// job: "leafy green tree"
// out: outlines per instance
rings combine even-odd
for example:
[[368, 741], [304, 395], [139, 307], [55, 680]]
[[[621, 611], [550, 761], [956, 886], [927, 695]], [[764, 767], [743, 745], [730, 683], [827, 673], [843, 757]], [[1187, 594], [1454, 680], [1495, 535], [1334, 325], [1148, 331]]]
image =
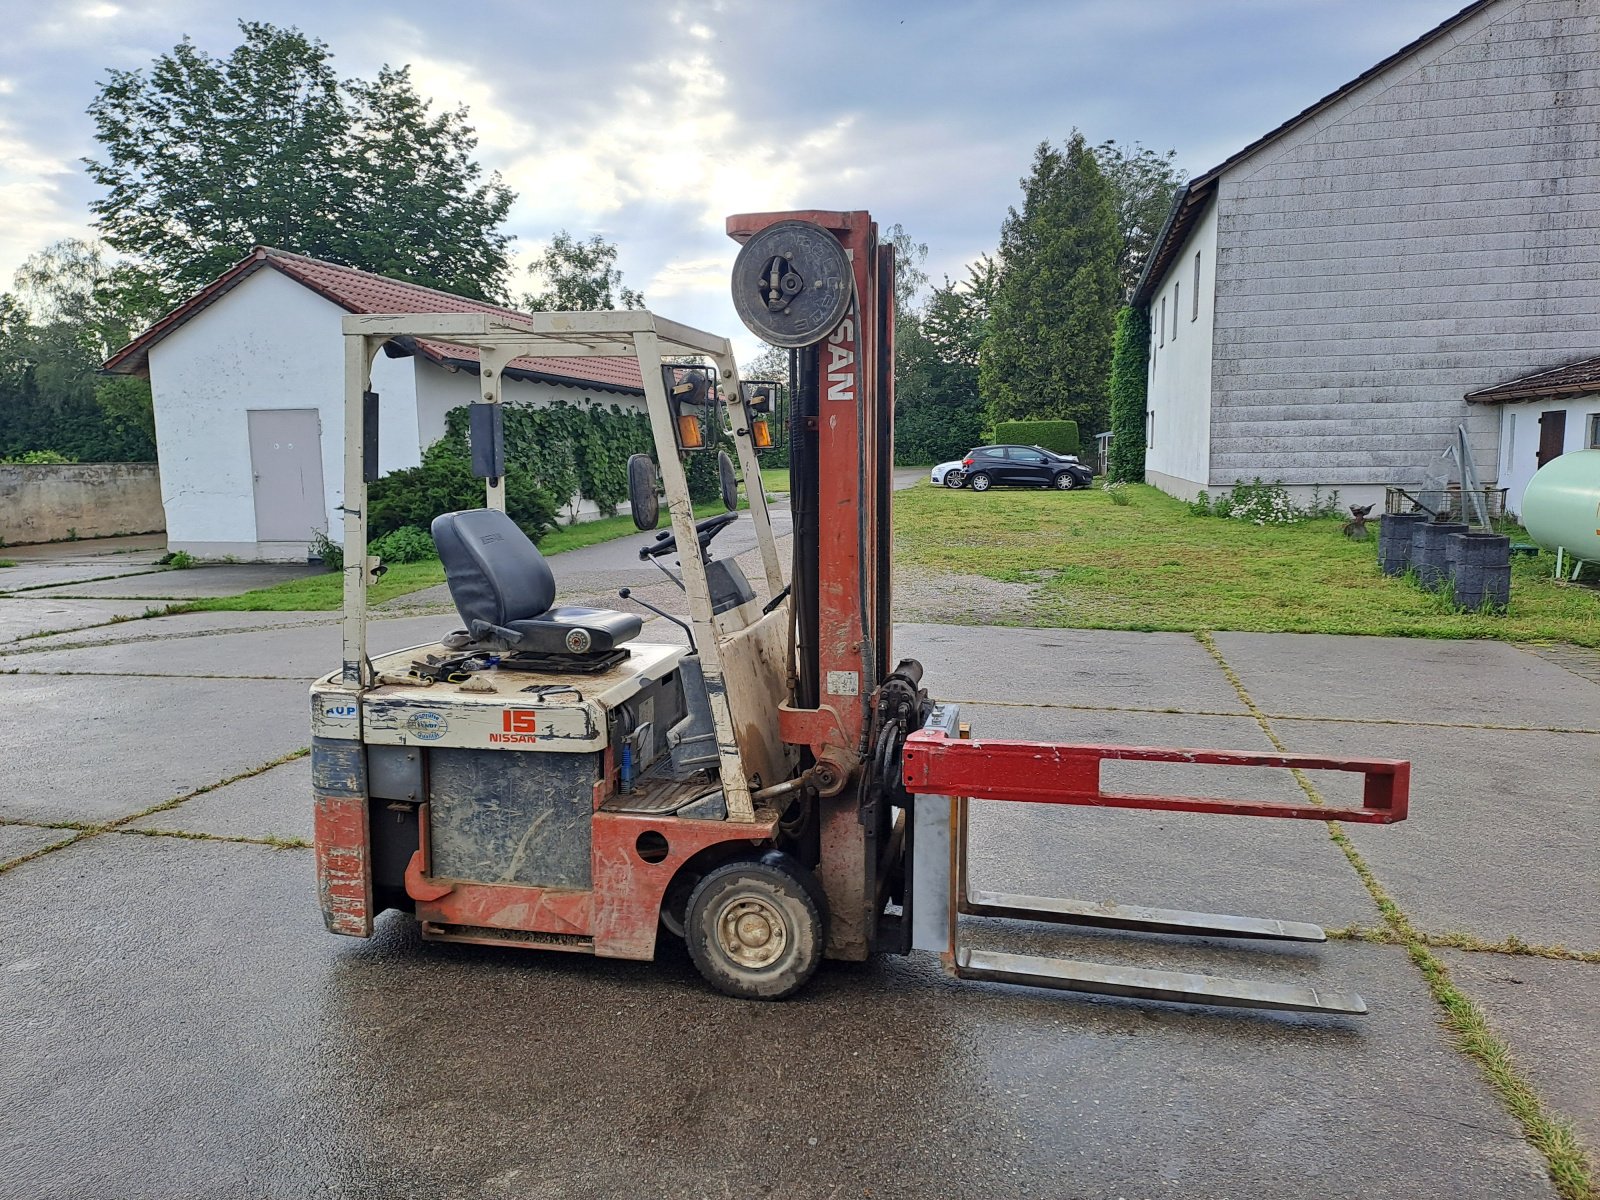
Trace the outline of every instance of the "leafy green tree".
[[1041, 142], [1028, 177], [1022, 181], [1024, 194], [1022, 211], [1012, 208], [1002, 228], [999, 282], [980, 368], [980, 387], [991, 421], [1026, 418], [1068, 418], [1089, 430], [1104, 428], [1114, 315], [1120, 299], [1118, 261], [1122, 246], [1115, 192], [1081, 133], [1075, 130], [1062, 150]]
[[418, 282], [489, 299], [503, 296], [509, 269], [505, 237], [497, 230], [513, 198], [494, 176], [485, 183], [470, 156], [476, 142], [461, 110], [432, 117], [412, 89], [405, 70], [382, 70], [377, 81], [340, 86], [327, 45], [296, 30], [241, 20], [242, 43], [224, 60], [211, 57], [186, 38], [144, 70], [112, 70], [89, 107], [101, 153], [86, 162], [91, 177], [105, 192], [90, 204], [106, 242], [135, 260], [122, 282], [130, 301], [145, 309], [168, 307], [205, 284], [260, 243], [366, 269], [397, 269]]
[[[28, 257], [15, 275], [16, 295], [0, 301], [0, 454], [14, 455], [30, 451], [56, 451], [79, 461], [143, 461], [155, 458], [154, 432], [148, 385], [136, 380], [111, 388], [95, 375], [102, 359], [129, 338], [133, 322], [119, 307], [113, 282], [117, 274], [96, 244], [67, 238]], [[110, 407], [100, 401], [103, 390]]]
[[523, 295], [520, 306], [526, 311], [599, 311], [644, 308], [644, 295], [624, 285], [621, 272], [616, 266], [618, 248], [597, 234], [586, 241], [575, 238], [563, 228], [555, 234], [550, 244], [528, 268], [538, 290]]
[[353, 152], [346, 158], [358, 216], [344, 236], [338, 251], [342, 260], [382, 274], [486, 300], [506, 300], [510, 237], [500, 231], [515, 197], [495, 173], [485, 178], [473, 155], [478, 143], [464, 107], [435, 114], [416, 92], [406, 67], [382, 67], [374, 82], [347, 82], [353, 121]]
[[896, 459], [903, 464], [926, 464], [956, 457], [983, 440], [984, 412], [979, 396], [979, 363], [997, 280], [997, 265], [986, 255], [968, 268], [968, 279], [954, 284], [948, 277], [932, 291], [913, 332], [899, 344], [896, 407]]
[[1108, 453], [1107, 482], [1143, 482], [1145, 469], [1148, 347], [1150, 330], [1148, 311], [1141, 307], [1125, 306], [1118, 312], [1110, 387], [1110, 427], [1112, 438]]
[[1113, 140], [1109, 140], [1094, 148], [1094, 154], [1102, 173], [1114, 188], [1122, 247], [1118, 260], [1118, 270], [1125, 298], [1131, 294], [1171, 208], [1177, 190], [1185, 178], [1185, 173], [1175, 166], [1176, 150], [1160, 154], [1136, 143], [1126, 149]]

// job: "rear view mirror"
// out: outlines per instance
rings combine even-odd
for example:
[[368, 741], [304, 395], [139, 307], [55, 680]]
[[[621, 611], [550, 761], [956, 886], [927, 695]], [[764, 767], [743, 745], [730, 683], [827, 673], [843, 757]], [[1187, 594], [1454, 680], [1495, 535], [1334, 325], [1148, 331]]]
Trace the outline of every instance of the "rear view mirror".
[[631, 515], [636, 528], [642, 531], [654, 530], [658, 526], [660, 512], [657, 473], [654, 463], [648, 454], [640, 453], [629, 456], [628, 464], [628, 489]]
[[725, 451], [718, 451], [718, 462], [719, 481], [721, 498], [727, 510], [731, 512], [736, 510], [738, 505], [738, 485], [733, 461]]

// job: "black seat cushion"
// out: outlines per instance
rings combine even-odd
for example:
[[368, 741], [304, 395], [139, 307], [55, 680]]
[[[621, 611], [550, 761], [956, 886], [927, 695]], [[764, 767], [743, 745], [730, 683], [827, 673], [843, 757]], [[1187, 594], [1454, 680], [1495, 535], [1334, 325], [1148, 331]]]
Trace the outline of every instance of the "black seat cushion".
[[642, 629], [642, 619], [639, 615], [619, 611], [572, 607], [553, 608], [540, 617], [512, 622], [506, 627], [521, 636], [516, 649], [527, 652], [545, 654], [607, 652], [637, 637]]
[[639, 635], [643, 620], [637, 615], [611, 610], [580, 608], [552, 608], [556, 591], [552, 570], [532, 541], [503, 511], [481, 509], [447, 513], [433, 519], [431, 530], [458, 613], [475, 638], [515, 636], [518, 650], [547, 654], [606, 652]]

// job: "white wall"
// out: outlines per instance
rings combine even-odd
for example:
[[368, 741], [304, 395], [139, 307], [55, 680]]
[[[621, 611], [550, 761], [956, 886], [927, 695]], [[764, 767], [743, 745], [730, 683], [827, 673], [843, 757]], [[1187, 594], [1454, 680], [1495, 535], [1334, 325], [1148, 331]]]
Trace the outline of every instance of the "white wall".
[[1520, 515], [1523, 495], [1538, 466], [1537, 458], [1540, 436], [1540, 416], [1546, 412], [1565, 410], [1567, 414], [1563, 454], [1590, 448], [1588, 441], [1591, 419], [1600, 412], [1600, 394], [1589, 394], [1499, 405], [1500, 438], [1499, 486], [1507, 488], [1506, 506], [1509, 512]]
[[[312, 408], [321, 418], [321, 453], [328, 532], [337, 541], [340, 535], [343, 474], [343, 382], [342, 309], [266, 266], [152, 347], [149, 363], [169, 546], [209, 558], [231, 553], [241, 558], [304, 558], [304, 545], [257, 543], [247, 409]], [[380, 394], [380, 466], [387, 471], [419, 463], [412, 362], [379, 355], [373, 365], [373, 386]]]
[[[1146, 451], [1146, 480], [1186, 500], [1209, 485], [1210, 438], [1217, 234], [1217, 207], [1214, 203], [1189, 237], [1151, 299], [1150, 381], [1147, 408], [1153, 412], [1153, 439]], [[1195, 291], [1195, 255], [1199, 254], [1199, 290]], [[1193, 298], [1200, 297], [1197, 316]]]

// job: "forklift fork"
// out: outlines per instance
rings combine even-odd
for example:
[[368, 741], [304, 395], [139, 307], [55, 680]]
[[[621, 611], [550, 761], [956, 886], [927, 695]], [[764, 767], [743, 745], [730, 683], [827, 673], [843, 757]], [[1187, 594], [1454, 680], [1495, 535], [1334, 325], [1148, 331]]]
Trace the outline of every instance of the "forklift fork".
[[[1320, 926], [1304, 923], [972, 890], [968, 878], [969, 802], [974, 799], [1379, 823], [1403, 820], [1407, 811], [1409, 764], [1391, 760], [1333, 758], [1105, 745], [1072, 745], [968, 739], [951, 706], [940, 706], [925, 728], [907, 739], [904, 756], [906, 789], [914, 794], [911, 918], [913, 947], [938, 951], [947, 968], [960, 978], [1179, 1003], [1347, 1014], [1365, 1014], [1367, 1004], [1357, 995], [1304, 986], [1014, 954], [964, 945], [959, 937], [961, 916], [993, 917], [1146, 933], [1318, 943], [1327, 939]], [[1365, 780], [1363, 803], [1359, 808], [1283, 804], [1218, 798], [1131, 795], [1107, 792], [1100, 785], [1100, 764], [1108, 760], [1333, 770], [1361, 773]]]

